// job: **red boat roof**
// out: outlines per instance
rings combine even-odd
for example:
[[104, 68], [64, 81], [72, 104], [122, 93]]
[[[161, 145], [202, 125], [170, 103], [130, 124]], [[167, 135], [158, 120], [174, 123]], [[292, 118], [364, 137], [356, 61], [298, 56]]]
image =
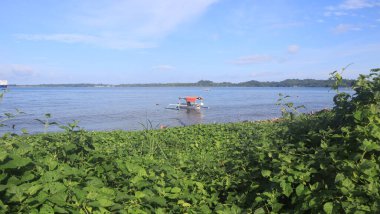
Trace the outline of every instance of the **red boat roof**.
[[184, 99], [188, 102], [195, 102], [197, 100], [203, 100], [203, 98], [199, 96], [188, 96], [184, 97], [179, 97], [179, 99]]
[[189, 97], [185, 97], [186, 102], [195, 102], [196, 101], [198, 97], [192, 96], [187, 96]]

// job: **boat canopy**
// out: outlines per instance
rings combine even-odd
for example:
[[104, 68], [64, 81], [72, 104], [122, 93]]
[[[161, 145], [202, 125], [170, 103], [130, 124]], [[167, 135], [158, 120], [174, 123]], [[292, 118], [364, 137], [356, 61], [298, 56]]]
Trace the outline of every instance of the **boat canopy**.
[[179, 98], [181, 99], [185, 99], [187, 103], [188, 102], [189, 102], [193, 103], [197, 101], [195, 100], [203, 100], [203, 98], [202, 97], [194, 96], [188, 96], [184, 98]]

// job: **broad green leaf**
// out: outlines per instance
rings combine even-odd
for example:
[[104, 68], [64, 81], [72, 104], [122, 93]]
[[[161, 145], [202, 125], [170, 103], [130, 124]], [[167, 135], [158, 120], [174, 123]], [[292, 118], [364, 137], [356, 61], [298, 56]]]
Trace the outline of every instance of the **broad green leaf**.
[[24, 173], [20, 180], [23, 182], [28, 181], [29, 181], [35, 178], [34, 174], [30, 171], [28, 171]]
[[304, 185], [303, 184], [299, 184], [296, 188], [296, 192], [297, 196], [299, 196], [303, 195], [304, 189]]
[[101, 198], [93, 202], [90, 202], [89, 205], [97, 207], [109, 207], [115, 204], [114, 203], [114, 202], [110, 200], [103, 198]]
[[328, 202], [323, 205], [323, 210], [328, 214], [332, 214], [333, 213], [333, 209], [334, 207], [332, 202]]
[[57, 181], [61, 179], [62, 177], [62, 175], [57, 171], [47, 171], [46, 173], [42, 175], [41, 180], [43, 182], [47, 182], [45, 183]]
[[159, 208], [154, 211], [156, 214], [166, 214], [167, 213], [163, 208]]
[[357, 121], [361, 121], [362, 117], [362, 111], [355, 111], [353, 114], [355, 120]]
[[7, 185], [0, 185], [0, 192], [5, 190], [10, 186]]
[[277, 202], [276, 202], [271, 205], [273, 210], [273, 212], [279, 213], [279, 212], [282, 208], [282, 207], [285, 205]]
[[322, 149], [327, 149], [328, 148], [328, 144], [325, 142], [321, 142], [321, 145], [320, 145]]
[[181, 189], [177, 187], [175, 187], [171, 189], [171, 192], [174, 193], [180, 193], [181, 191]]
[[13, 155], [11, 160], [6, 163], [2, 165], [0, 165], [0, 169], [13, 169], [22, 167], [27, 165], [32, 162], [29, 158], [24, 158], [19, 156]]
[[60, 214], [70, 213], [65, 209], [63, 208], [58, 206], [54, 206], [54, 213], [62, 213]]
[[145, 197], [145, 193], [140, 191], [136, 191], [135, 193], [135, 197], [137, 198], [141, 198]]
[[195, 182], [195, 183], [200, 190], [203, 190], [204, 189], [204, 185], [200, 182]]
[[166, 206], [166, 202], [167, 203], [164, 197], [154, 196], [152, 197], [147, 198], [147, 201], [154, 203], [162, 207]]
[[184, 201], [184, 200], [180, 200], [176, 203], [183, 206], [184, 207], [191, 207], [191, 204]]
[[364, 151], [380, 151], [380, 143], [378, 142], [376, 142], [365, 139], [363, 142], [363, 144], [360, 148]]
[[94, 188], [99, 188], [104, 187], [104, 184], [102, 180], [96, 177], [87, 177], [88, 181], [87, 180], [87, 184], [90, 188], [90, 186]]
[[44, 189], [45, 191], [49, 191], [50, 194], [56, 194], [56, 193], [65, 191], [67, 189], [62, 183], [58, 182], [50, 182], [52, 183], [48, 183], [44, 185]]
[[87, 195], [87, 192], [81, 189], [77, 188], [76, 188], [72, 190], [75, 194], [76, 198], [80, 201], [85, 200]]
[[42, 203], [44, 202], [48, 199], [49, 195], [45, 192], [44, 191], [40, 191], [37, 196], [38, 197], [34, 197], [36, 198], [38, 202]]
[[37, 193], [39, 190], [43, 188], [44, 187], [40, 184], [36, 184], [38, 185], [31, 186], [27, 191], [27, 192], [29, 195], [33, 195]]
[[13, 185], [11, 186], [16, 185], [17, 185], [21, 183], [22, 183], [20, 179], [19, 179], [15, 176], [11, 176], [7, 181], [7, 185]]
[[6, 213], [8, 209], [8, 205], [5, 205], [0, 199], [0, 209], [1, 207], [0, 211], [4, 212], [5, 213]]
[[0, 150], [0, 162], [5, 160], [8, 156], [8, 153], [6, 151], [2, 150]]
[[285, 196], [289, 197], [293, 191], [293, 189], [291, 185], [291, 183], [288, 183], [284, 181], [283, 180], [280, 184], [281, 187], [283, 191], [284, 195], [287, 195]]
[[98, 201], [101, 206], [104, 207], [108, 207], [113, 205], [115, 203], [113, 201], [106, 199], [99, 199]]
[[20, 192], [16, 192], [9, 200], [11, 202], [15, 202], [19, 203], [26, 199], [26, 197], [23, 193], [19, 191]]
[[279, 156], [281, 159], [282, 160], [288, 163], [291, 163], [292, 161], [292, 157], [290, 155], [286, 155], [280, 154]]
[[344, 174], [340, 173], [338, 173], [335, 178], [335, 183], [337, 183], [343, 181], [345, 178]]
[[261, 173], [263, 177], [269, 177], [271, 175], [271, 171], [267, 170], [262, 170]]
[[28, 144], [24, 142], [22, 142], [18, 143], [18, 149], [16, 151], [17, 154], [20, 155], [24, 155], [31, 151], [32, 149], [32, 147]]
[[58, 162], [50, 158], [46, 160], [48, 161], [46, 162], [48, 166], [50, 171], [55, 169], [58, 165]]
[[264, 208], [261, 207], [261, 208], [256, 209], [254, 212], [254, 214], [265, 214], [266, 213], [264, 209]]
[[60, 193], [55, 194], [51, 196], [50, 196], [48, 200], [55, 204], [59, 206], [65, 206], [66, 204], [67, 194], [63, 192], [58, 192]]
[[349, 189], [353, 190], [355, 188], [355, 184], [349, 179], [347, 178], [343, 180], [342, 185], [348, 189]]
[[47, 214], [54, 214], [54, 209], [49, 205], [45, 204], [41, 207], [40, 212], [40, 213]]
[[8, 175], [7, 173], [6, 173], [1, 173], [0, 176], [0, 182], [9, 176]]
[[115, 190], [114, 190], [110, 188], [102, 187], [100, 190], [100, 192], [104, 195], [110, 196], [114, 196], [115, 194]]

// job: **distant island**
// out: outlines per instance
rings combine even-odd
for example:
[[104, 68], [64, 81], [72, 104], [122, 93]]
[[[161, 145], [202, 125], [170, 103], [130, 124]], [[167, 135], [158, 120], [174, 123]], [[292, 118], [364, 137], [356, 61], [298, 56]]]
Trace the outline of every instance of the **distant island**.
[[[304, 79], [303, 80], [297, 79], [287, 79], [282, 81], [277, 82], [273, 81], [266, 81], [262, 82], [254, 80], [243, 82], [238, 83], [224, 82], [219, 83], [208, 80], [201, 80], [195, 83], [150, 83], [128, 84], [119, 84], [115, 85], [109, 84], [91, 84], [87, 83], [69, 84], [49, 84], [27, 85], [11, 85], [9, 86], [22, 87], [331, 87], [335, 81], [331, 80], [326, 80]], [[343, 79], [342, 84], [343, 87], [350, 87], [354, 84], [354, 80]]]

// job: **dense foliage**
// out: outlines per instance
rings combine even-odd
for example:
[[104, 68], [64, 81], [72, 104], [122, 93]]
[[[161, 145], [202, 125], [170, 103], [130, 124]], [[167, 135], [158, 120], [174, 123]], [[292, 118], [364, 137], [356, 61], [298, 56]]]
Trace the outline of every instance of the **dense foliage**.
[[75, 123], [65, 127], [66, 132], [14, 137], [8, 134], [1, 138], [0, 163], [0, 212], [43, 213], [198, 213], [321, 213], [380, 213], [380, 83], [379, 70], [373, 70], [369, 76], [360, 76], [354, 85], [355, 95], [340, 93], [334, 98], [335, 106], [331, 111], [324, 111], [311, 115], [303, 115], [287, 114], [286, 108], [296, 109], [287, 103], [284, 107], [284, 119], [273, 122], [250, 122], [227, 124], [199, 125], [159, 130], [148, 130], [136, 132], [115, 131], [111, 132], [87, 132], [78, 128]]

